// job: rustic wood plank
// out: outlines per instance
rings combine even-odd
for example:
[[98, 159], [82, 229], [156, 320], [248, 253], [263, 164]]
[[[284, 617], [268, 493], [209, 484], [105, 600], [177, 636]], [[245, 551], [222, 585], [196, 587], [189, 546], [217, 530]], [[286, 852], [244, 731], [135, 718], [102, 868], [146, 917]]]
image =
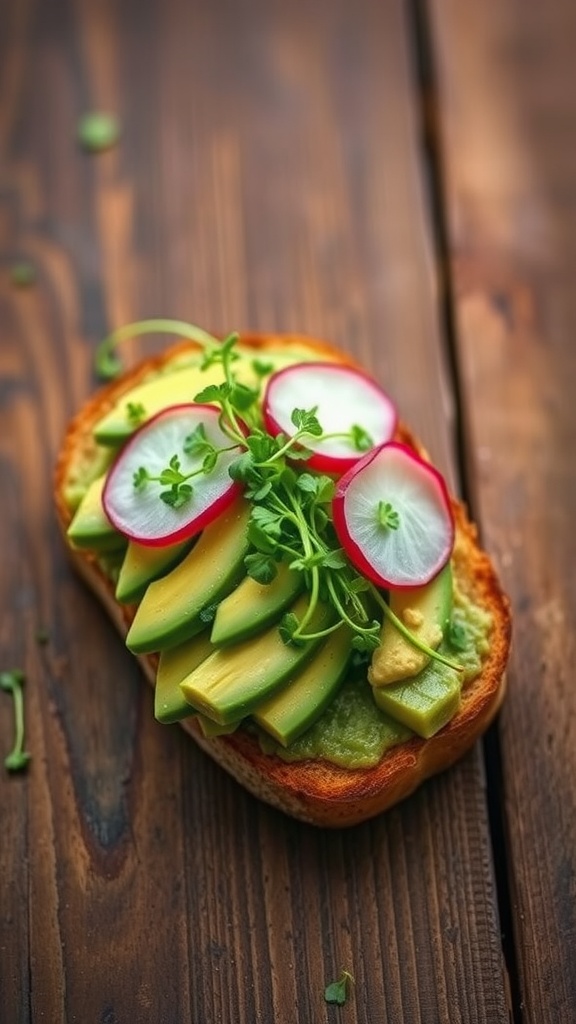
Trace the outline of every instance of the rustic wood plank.
[[[249, 798], [176, 729], [159, 728], [152, 719], [150, 695], [106, 618], [68, 569], [49, 506], [51, 468], [65, 422], [92, 387], [90, 359], [96, 341], [113, 324], [164, 312], [225, 331], [231, 328], [294, 329], [329, 337], [363, 359], [398, 398], [402, 410], [453, 479], [452, 404], [440, 331], [418, 135], [418, 101], [410, 68], [409, 27], [401, 2], [292, 4], [148, 1], [30, 0], [4, 7], [0, 35], [2, 187], [0, 312], [2, 316], [0, 450], [8, 497], [0, 526], [7, 570], [0, 576], [2, 656], [27, 670], [29, 743], [35, 755], [27, 779], [1, 779], [3, 810], [0, 1002], [9, 1020], [93, 1021], [300, 1022], [335, 1019], [323, 1000], [324, 985], [346, 967], [356, 976], [356, 990], [345, 1012], [350, 1024], [387, 1024], [401, 1020], [494, 1024], [507, 1018], [481, 764], [478, 752], [384, 818], [345, 833], [323, 833], [295, 823]], [[123, 142], [111, 152], [88, 158], [74, 144], [76, 117], [95, 107], [111, 107], [123, 118]], [[34, 261], [39, 283], [25, 292], [10, 285], [6, 269], [20, 253]], [[42, 649], [34, 642], [37, 626], [49, 626], [50, 641]]]
[[439, 64], [439, 128], [444, 147], [458, 345], [473, 453], [471, 468], [475, 497], [486, 540], [499, 561], [515, 608], [515, 645], [510, 676], [510, 694], [500, 723], [508, 865], [524, 1021], [541, 1024], [573, 1021], [576, 1010], [576, 980], [572, 963], [576, 944], [576, 741], [576, 696], [570, 678], [574, 655], [574, 517], [576, 513], [574, 454], [576, 435], [573, 390], [576, 379], [574, 260], [576, 253], [576, 102], [574, 87], [575, 5], [557, 0], [545, 5], [520, 5], [510, 2], [471, 5], [451, 0], [431, 4]]

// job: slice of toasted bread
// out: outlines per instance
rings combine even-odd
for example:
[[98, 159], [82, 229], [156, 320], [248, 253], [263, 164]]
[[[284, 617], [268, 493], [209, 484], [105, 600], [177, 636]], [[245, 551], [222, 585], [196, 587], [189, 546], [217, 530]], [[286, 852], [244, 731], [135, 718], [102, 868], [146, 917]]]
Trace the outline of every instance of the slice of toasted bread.
[[[327, 827], [350, 826], [378, 814], [412, 793], [426, 779], [450, 766], [464, 754], [489, 725], [503, 700], [511, 626], [509, 606], [489, 557], [479, 547], [476, 529], [468, 520], [464, 507], [453, 499], [456, 528], [453, 569], [459, 588], [492, 616], [490, 647], [479, 675], [464, 687], [460, 708], [449, 724], [427, 741], [416, 736], [388, 751], [374, 768], [345, 770], [321, 759], [288, 763], [273, 755], [263, 753], [255, 735], [242, 728], [229, 735], [205, 738], [194, 716], [181, 723], [201, 747], [254, 795], [300, 820]], [[97, 450], [91, 433], [96, 423], [133, 387], [195, 347], [185, 341], [144, 362], [97, 393], [71, 422], [62, 445], [55, 476], [55, 503], [64, 536], [72, 516], [67, 497], [68, 490], [94, 460]], [[330, 345], [297, 335], [242, 335], [241, 344], [254, 350], [255, 355], [282, 350], [302, 359], [303, 353], [355, 366], [353, 360]], [[67, 544], [77, 570], [103, 602], [118, 629], [125, 636], [135, 610], [115, 601], [114, 588], [92, 553], [73, 549]], [[157, 658], [153, 655], [138, 658], [148, 679], [154, 685]], [[422, 450], [406, 426], [399, 425], [398, 438]]]

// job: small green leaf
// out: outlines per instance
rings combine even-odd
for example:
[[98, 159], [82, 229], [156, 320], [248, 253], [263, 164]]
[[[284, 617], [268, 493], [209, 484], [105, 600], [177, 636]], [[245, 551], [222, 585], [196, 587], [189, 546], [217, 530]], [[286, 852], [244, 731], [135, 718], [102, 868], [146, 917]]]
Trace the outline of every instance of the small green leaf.
[[347, 566], [347, 560], [342, 549], [328, 551], [324, 556], [321, 563], [324, 567], [334, 569], [341, 569]]
[[144, 405], [141, 403], [128, 402], [126, 408], [126, 416], [129, 423], [134, 426], [138, 426], [144, 419], [146, 415], [146, 411]]
[[160, 497], [164, 503], [176, 510], [188, 503], [193, 493], [192, 485], [184, 483], [174, 484], [170, 490], [161, 492]]
[[260, 552], [269, 555], [274, 554], [277, 548], [277, 541], [268, 532], [252, 519], [248, 523], [247, 535], [249, 542]]
[[204, 423], [200, 422], [191, 433], [186, 436], [183, 443], [183, 451], [187, 454], [193, 456], [203, 456], [207, 450], [213, 447], [212, 443], [208, 440], [205, 429]]
[[252, 389], [238, 382], [236, 382], [231, 389], [229, 397], [234, 408], [241, 412], [245, 411], [252, 406], [259, 396], [258, 390]]
[[277, 564], [271, 556], [260, 552], [256, 552], [245, 557], [244, 562], [248, 576], [249, 576], [257, 582], [264, 585], [270, 584], [276, 577], [278, 571]]
[[299, 628], [300, 623], [297, 617], [292, 611], [284, 615], [279, 626], [279, 632], [281, 640], [285, 645], [304, 646], [305, 642], [295, 636]]
[[358, 452], [367, 452], [375, 445], [372, 437], [364, 428], [357, 424], [353, 424], [350, 431], [352, 443]]
[[271, 480], [268, 480], [261, 484], [262, 485], [255, 484], [246, 490], [246, 497], [254, 501], [261, 501], [271, 492], [273, 485]]
[[335, 481], [331, 478], [325, 475], [323, 475], [316, 478], [317, 480], [317, 490], [316, 499], [319, 504], [327, 504], [331, 503], [334, 497], [336, 486]]
[[147, 470], [144, 466], [140, 466], [137, 471], [134, 472], [133, 477], [133, 483], [134, 489], [142, 491], [149, 479], [149, 475]]
[[379, 525], [386, 529], [390, 529], [395, 530], [399, 528], [400, 522], [400, 517], [397, 511], [396, 512], [390, 502], [379, 501], [377, 515]]
[[282, 514], [263, 506], [255, 506], [251, 512], [251, 519], [270, 535], [280, 537], [282, 530]]
[[309, 473], [302, 473], [297, 479], [297, 488], [304, 493], [316, 495], [318, 491], [318, 478]]
[[354, 650], [367, 653], [371, 653], [377, 649], [380, 645], [380, 624], [377, 622], [373, 622], [371, 631], [363, 633], [358, 633], [353, 637], [351, 645]]
[[345, 1004], [349, 994], [350, 989], [354, 982], [352, 975], [347, 971], [343, 970], [339, 979], [326, 986], [324, 994], [324, 998], [327, 1003], [341, 1005]]
[[208, 385], [194, 396], [194, 402], [201, 404], [221, 403], [225, 399], [229, 398], [231, 389], [229, 384], [223, 383], [218, 385], [214, 384]]
[[317, 406], [307, 410], [296, 408], [292, 411], [291, 417], [291, 421], [298, 430], [309, 434], [312, 436], [321, 436], [323, 429], [316, 416]]
[[214, 449], [206, 453], [203, 460], [202, 465], [203, 472], [208, 475], [214, 470], [217, 464], [218, 460], [218, 452]]
[[94, 359], [94, 368], [98, 377], [103, 380], [112, 380], [119, 376], [123, 370], [123, 364], [113, 348], [103, 342], [99, 346], [96, 351]]
[[255, 373], [258, 377], [264, 377], [272, 373], [274, 369], [274, 364], [270, 362], [265, 362], [258, 359], [254, 359], [251, 364], [253, 369]]

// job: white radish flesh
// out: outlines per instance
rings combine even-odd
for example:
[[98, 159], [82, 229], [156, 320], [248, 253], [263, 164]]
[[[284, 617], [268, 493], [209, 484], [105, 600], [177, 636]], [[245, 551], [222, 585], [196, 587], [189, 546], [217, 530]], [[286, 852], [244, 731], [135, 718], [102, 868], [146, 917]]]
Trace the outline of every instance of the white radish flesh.
[[[349, 435], [326, 438], [306, 437], [302, 439], [303, 446], [313, 452], [308, 465], [323, 472], [341, 474], [362, 458], [368, 448], [381, 445], [392, 438], [396, 427], [397, 413], [392, 401], [371, 378], [353, 368], [331, 363], [301, 363], [274, 373], [267, 384], [263, 405], [264, 419], [267, 431], [274, 435], [282, 433], [291, 438], [297, 430], [291, 418], [294, 409], [314, 410], [325, 435]], [[371, 438], [367, 446], [359, 450], [349, 436], [353, 427], [360, 427]]]
[[421, 586], [430, 581], [449, 560], [454, 540], [454, 524], [450, 501], [444, 480], [438, 471], [421, 459], [409, 447], [393, 442], [369, 453], [339, 480], [333, 504], [334, 525], [342, 547], [356, 568], [380, 587], [395, 588]]
[[208, 440], [218, 448], [231, 448], [232, 442], [219, 426], [219, 410], [212, 406], [193, 404], [171, 406], [151, 419], [135, 432], [120, 453], [109, 471], [103, 493], [103, 506], [111, 522], [118, 531], [143, 545], [159, 546], [176, 543], [199, 532], [225, 510], [239, 492], [239, 485], [233, 482], [228, 473], [228, 467], [241, 451], [238, 446], [222, 453], [211, 472], [195, 475], [187, 482], [194, 488], [191, 497], [177, 509], [165, 503], [159, 495], [170, 487], [155, 480], [148, 480], [141, 489], [134, 486], [134, 476], [143, 466], [150, 477], [157, 477], [168, 467], [174, 455], [178, 456], [181, 474], [187, 475], [202, 467], [203, 457], [184, 453], [185, 439], [202, 423]]

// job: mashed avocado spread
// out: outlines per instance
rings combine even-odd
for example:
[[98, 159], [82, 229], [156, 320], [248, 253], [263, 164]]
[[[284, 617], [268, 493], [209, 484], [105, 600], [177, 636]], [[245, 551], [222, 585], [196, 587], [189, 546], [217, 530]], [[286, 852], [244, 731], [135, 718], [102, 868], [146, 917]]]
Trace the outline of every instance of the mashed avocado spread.
[[[259, 738], [262, 749], [287, 761], [295, 761], [322, 758], [343, 768], [369, 768], [377, 764], [388, 750], [415, 735], [409, 729], [379, 709], [374, 702], [371, 687], [364, 676], [347, 680], [322, 717], [286, 749], [259, 730]], [[474, 604], [456, 588], [450, 625], [439, 650], [463, 666], [463, 672], [458, 674], [463, 687], [480, 672], [483, 657], [488, 653], [491, 616], [481, 608]], [[453, 680], [457, 673], [441, 664], [435, 667], [440, 678]]]
[[[376, 706], [365, 666], [348, 677], [319, 719], [286, 749], [254, 724], [262, 750], [288, 761], [322, 759], [346, 768], [370, 768], [379, 762], [387, 750], [406, 741], [415, 734], [406, 726]], [[439, 651], [463, 667], [460, 674], [443, 665], [433, 664], [437, 685], [465, 687], [480, 672], [483, 660], [489, 650], [491, 616], [455, 587], [451, 618]], [[76, 509], [92, 481], [107, 470], [116, 450], [96, 445], [78, 461], [66, 482], [65, 495], [71, 511]], [[115, 584], [123, 557], [123, 552], [99, 552], [97, 557], [101, 569]], [[419, 675], [412, 680], [405, 680], [405, 686], [418, 686]], [[276, 364], [285, 361], [275, 352], [271, 361]], [[188, 365], [189, 358], [182, 357], [178, 370]]]

